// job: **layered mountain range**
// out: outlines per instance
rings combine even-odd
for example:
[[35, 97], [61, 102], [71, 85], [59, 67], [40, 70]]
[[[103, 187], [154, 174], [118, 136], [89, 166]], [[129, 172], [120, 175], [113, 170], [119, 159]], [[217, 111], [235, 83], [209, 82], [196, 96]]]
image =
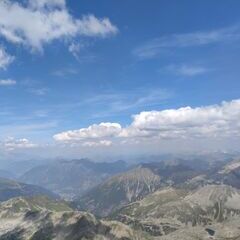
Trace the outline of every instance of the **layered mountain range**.
[[188, 180], [199, 175], [200, 171], [183, 164], [181, 161], [168, 161], [170, 162], [151, 163], [141, 164], [128, 171], [109, 178], [82, 196], [75, 199], [75, 203], [79, 209], [86, 209], [100, 216], [105, 216], [127, 204], [140, 199], [149, 194], [154, 192], [158, 189], [168, 186], [177, 185], [184, 183]]
[[[0, 205], [0, 239], [17, 239], [22, 240], [31, 239], [102, 239], [141, 240], [145, 239], [162, 240], [173, 240], [178, 239], [183, 240], [216, 239], [227, 240], [240, 239], [240, 160], [209, 162], [205, 160], [195, 163], [190, 160], [185, 161], [179, 160], [142, 163], [128, 167], [122, 161], [111, 163], [93, 163], [88, 160], [61, 161], [57, 166], [52, 165], [36, 167], [29, 171], [21, 177], [22, 181], [26, 177], [35, 180], [34, 184], [45, 185], [48, 190], [36, 186], [5, 179], [5, 186], [17, 194], [7, 196]], [[66, 199], [67, 188], [70, 187], [73, 194], [69, 203], [58, 198], [50, 191], [59, 192]], [[55, 171], [62, 174], [57, 178]], [[39, 184], [39, 179], [45, 180]], [[72, 175], [67, 178], [67, 173]]]
[[64, 161], [59, 161], [48, 164], [37, 166], [31, 169], [22, 175], [19, 180], [27, 183], [41, 186], [47, 188], [52, 191], [64, 198], [70, 200], [75, 196], [79, 196], [114, 174], [125, 171], [128, 167], [124, 161], [110, 162], [93, 162], [87, 159], [82, 159], [78, 160]]

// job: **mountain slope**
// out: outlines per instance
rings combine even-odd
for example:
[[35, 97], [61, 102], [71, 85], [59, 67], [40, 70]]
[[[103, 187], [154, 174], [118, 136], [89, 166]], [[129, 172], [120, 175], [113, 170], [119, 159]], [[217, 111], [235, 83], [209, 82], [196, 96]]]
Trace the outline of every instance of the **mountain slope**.
[[81, 197], [75, 200], [77, 206], [81, 209], [90, 211], [99, 216], [106, 216], [115, 211], [123, 206], [132, 202], [138, 200], [162, 187], [176, 185], [180, 184], [198, 175], [199, 172], [178, 162], [161, 162], [159, 163], [152, 163], [142, 164], [131, 170], [108, 179], [104, 182]]
[[210, 225], [203, 226], [189, 227], [185, 227], [169, 234], [161, 237], [158, 239], [165, 240], [208, 240], [212, 239], [221, 240], [239, 240], [240, 238], [240, 233], [239, 224], [240, 218], [235, 218], [237, 219], [232, 219], [228, 220], [223, 223], [214, 223]]
[[141, 164], [143, 165], [141, 166], [149, 169], [155, 174], [161, 177], [162, 181], [163, 184], [168, 185], [177, 185], [182, 183], [199, 175], [199, 174], [203, 172], [196, 168], [193, 167], [191, 162], [190, 161], [188, 162], [179, 160], [176, 160], [172, 161], [164, 161], [156, 163], [151, 163]]
[[80, 209], [88, 210], [98, 215], [102, 216], [106, 216], [113, 211], [122, 206], [128, 203], [136, 200], [141, 198], [146, 195], [155, 191], [160, 185], [160, 177], [147, 168], [138, 167], [134, 169], [122, 174], [120, 174], [109, 179], [103, 183], [99, 185], [81, 198], [76, 200], [76, 203]]
[[92, 188], [104, 180], [108, 177], [119, 172], [123, 171], [127, 168], [125, 162], [121, 161], [110, 163], [104, 163], [106, 162], [98, 163], [92, 162], [86, 159], [79, 160], [65, 161], [60, 161], [47, 165], [36, 167], [25, 173], [20, 179], [21, 181], [41, 186], [46, 188], [60, 195], [66, 199], [71, 199], [77, 195], [81, 195], [88, 190]]
[[5, 201], [11, 198], [21, 196], [28, 196], [45, 195], [55, 199], [59, 197], [55, 194], [41, 187], [33, 185], [22, 183], [18, 182], [14, 180], [4, 179], [6, 178], [0, 178], [0, 201]]
[[225, 184], [230, 185], [236, 188], [240, 189], [240, 160], [234, 160], [227, 164], [222, 167], [218, 172], [218, 173], [213, 175], [212, 178], [216, 179], [216, 180]]
[[[47, 240], [97, 240], [184, 240], [207, 240], [211, 239], [232, 240], [238, 240], [240, 236], [239, 220], [238, 216], [234, 216], [222, 222], [214, 222], [210, 225], [198, 225], [194, 227], [185, 225], [175, 230], [172, 230], [164, 225], [161, 226], [167, 234], [156, 236], [151, 236], [148, 234], [157, 229], [150, 225], [146, 225], [148, 233], [144, 233], [141, 229], [136, 230], [118, 221], [102, 220], [97, 219], [91, 214], [83, 212], [74, 212], [67, 206], [63, 203], [45, 199], [43, 204], [42, 199], [20, 198], [16, 198], [0, 204], [0, 240], [38, 240], [42, 239]], [[60, 205], [61, 209], [57, 206]], [[174, 193], [172, 197], [174, 198]]]
[[189, 192], [184, 189], [167, 188], [162, 190], [159, 190], [141, 200], [124, 207], [118, 212], [115, 215], [116, 219], [120, 220], [127, 224], [136, 228], [144, 230], [151, 233], [154, 236], [158, 236], [167, 235], [184, 228], [187, 226], [192, 227], [202, 226], [220, 223], [236, 218], [240, 219], [240, 193], [238, 190], [226, 185], [207, 185], [195, 190]]
[[0, 206], [0, 215], [5, 217], [10, 216], [13, 214], [30, 211], [51, 211], [56, 212], [69, 211], [73, 211], [73, 209], [65, 202], [61, 200], [54, 200], [46, 196], [35, 196], [31, 197], [18, 197], [10, 199], [7, 201], [1, 203]]
[[92, 214], [81, 212], [75, 212], [73, 211], [63, 203], [59, 202], [55, 202], [45, 199], [44, 204], [42, 203], [42, 199], [29, 199], [20, 198], [16, 199], [12, 199], [4, 203], [0, 204], [0, 240], [14, 239], [23, 240], [38, 240], [42, 239], [75, 240], [85, 239], [94, 240], [128, 240], [149, 239], [145, 237], [141, 237], [141, 234], [136, 232], [127, 226], [117, 221], [105, 221], [96, 219]]

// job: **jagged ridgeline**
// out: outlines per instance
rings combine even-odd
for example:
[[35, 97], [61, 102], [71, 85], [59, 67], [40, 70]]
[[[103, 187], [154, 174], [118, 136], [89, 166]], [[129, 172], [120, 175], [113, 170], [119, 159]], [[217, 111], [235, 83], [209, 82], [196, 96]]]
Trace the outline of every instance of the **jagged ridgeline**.
[[144, 233], [135, 231], [123, 223], [116, 221], [99, 220], [89, 213], [73, 211], [66, 202], [58, 201], [54, 201], [46, 197], [35, 197], [33, 198], [15, 198], [1, 204], [0, 205], [0, 239], [3, 240], [15, 239], [22, 240], [28, 239], [35, 240], [45, 240], [49, 239], [68, 240], [87, 239], [98, 240], [102, 239], [111, 240], [127, 240], [148, 239], [148, 235]]

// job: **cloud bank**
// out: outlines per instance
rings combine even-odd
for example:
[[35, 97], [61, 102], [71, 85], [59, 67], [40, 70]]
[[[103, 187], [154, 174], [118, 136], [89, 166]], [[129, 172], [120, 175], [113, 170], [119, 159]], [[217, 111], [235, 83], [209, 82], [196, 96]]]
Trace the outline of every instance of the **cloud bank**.
[[[133, 116], [132, 123], [128, 126], [124, 127], [117, 123], [105, 123], [95, 124], [88, 127], [59, 133], [52, 137], [58, 142], [63, 142], [66, 144], [79, 143], [83, 145], [94, 146], [99, 145], [103, 141], [108, 141], [112, 143], [117, 142], [119, 145], [119, 141], [124, 144], [133, 143], [146, 142], [166, 140], [188, 140], [195, 139], [226, 138], [240, 137], [240, 99], [239, 99], [227, 102], [223, 102], [218, 105], [214, 105], [198, 107], [193, 108], [189, 106], [176, 109], [168, 109], [160, 111], [151, 111], [141, 112]], [[93, 144], [87, 144], [93, 140]], [[110, 146], [113, 144], [105, 144]]]
[[20, 152], [26, 153], [45, 154], [71, 156], [77, 156], [85, 154], [107, 154], [111, 155], [124, 154], [150, 154], [167, 152], [196, 151], [218, 151], [216, 150], [227, 151], [238, 150], [238, 144], [240, 136], [240, 99], [236, 99], [228, 102], [225, 101], [216, 105], [193, 107], [188, 106], [175, 109], [168, 109], [156, 111], [144, 111], [132, 116], [132, 120], [129, 125], [124, 125], [117, 122], [105, 122], [93, 124], [83, 128], [60, 132], [53, 136], [53, 142], [43, 143], [35, 143], [23, 136], [20, 138], [10, 138], [0, 141], [0, 151], [9, 153]]

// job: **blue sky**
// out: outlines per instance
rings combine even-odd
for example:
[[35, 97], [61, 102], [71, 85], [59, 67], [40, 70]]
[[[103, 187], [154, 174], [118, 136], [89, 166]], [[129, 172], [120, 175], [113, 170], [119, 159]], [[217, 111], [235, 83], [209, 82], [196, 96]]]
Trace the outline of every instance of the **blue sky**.
[[[168, 142], [178, 140], [179, 136], [196, 141], [194, 148], [201, 142], [206, 142], [217, 149], [227, 146], [232, 146], [232, 142], [239, 138], [239, 126], [236, 122], [240, 111], [238, 102], [240, 86], [239, 76], [240, 44], [240, 19], [239, 14], [240, 2], [236, 0], [228, 1], [223, 0], [201, 1], [194, 0], [126, 1], [94, 0], [90, 1], [56, 0], [49, 1], [41, 0], [11, 1], [5, 0], [0, 5], [0, 139], [3, 151], [11, 152], [16, 150], [26, 153], [51, 147], [64, 155], [65, 151], [83, 154], [87, 151], [105, 151], [108, 146], [113, 153], [119, 144], [132, 143], [134, 151], [138, 152], [142, 145], [151, 152], [159, 148], [164, 149]], [[152, 111], [158, 112], [150, 126], [147, 118], [141, 119], [141, 113], [145, 112], [152, 116]], [[166, 130], [162, 129], [164, 118], [173, 123]], [[204, 113], [211, 115], [212, 111], [217, 111], [216, 115], [206, 121]], [[100, 126], [101, 123], [120, 124], [121, 133], [117, 130], [119, 126], [113, 125]], [[192, 108], [190, 113], [178, 109], [188, 106]], [[187, 115], [187, 119], [174, 122], [183, 115]], [[233, 117], [229, 120], [224, 117], [225, 112]], [[149, 129], [158, 131], [153, 134], [146, 133]], [[219, 129], [223, 129], [225, 136], [219, 135]], [[170, 118], [164, 110], [172, 111]], [[202, 120], [201, 124], [195, 121], [196, 117]], [[217, 141], [210, 139], [213, 135], [217, 137]], [[108, 136], [101, 133], [110, 130]], [[224, 126], [214, 125], [224, 122]], [[201, 125], [201, 131], [195, 129]], [[192, 126], [191, 133], [187, 130]], [[213, 129], [206, 129], [211, 125]], [[132, 134], [133, 130], [139, 134]], [[154, 144], [154, 148], [148, 147]], [[176, 146], [173, 150], [178, 150]]]

